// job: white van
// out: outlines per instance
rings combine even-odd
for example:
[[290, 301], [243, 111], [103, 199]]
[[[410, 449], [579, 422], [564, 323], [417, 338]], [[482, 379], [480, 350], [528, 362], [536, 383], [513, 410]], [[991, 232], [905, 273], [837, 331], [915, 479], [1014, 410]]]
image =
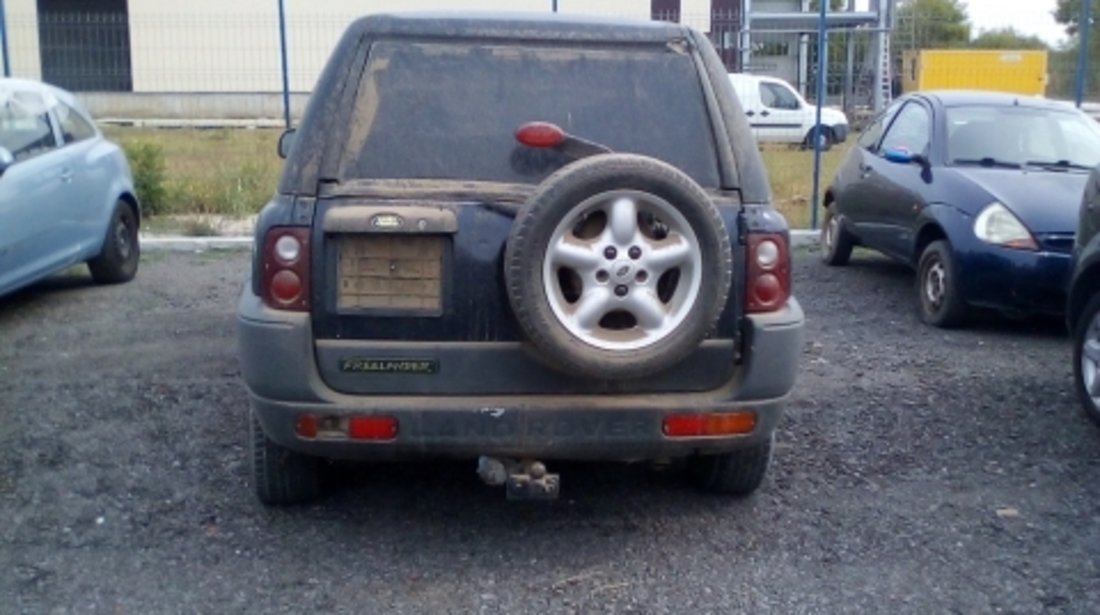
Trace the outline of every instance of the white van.
[[[813, 144], [813, 131], [816, 119], [816, 107], [804, 100], [800, 94], [786, 82], [776, 78], [736, 73], [731, 73], [729, 77], [744, 109], [757, 141], [761, 143], [778, 143], [799, 144], [810, 148]], [[822, 109], [822, 123], [821, 146], [823, 150], [830, 149], [832, 145], [846, 141], [849, 131], [848, 119], [840, 109], [826, 107]]]

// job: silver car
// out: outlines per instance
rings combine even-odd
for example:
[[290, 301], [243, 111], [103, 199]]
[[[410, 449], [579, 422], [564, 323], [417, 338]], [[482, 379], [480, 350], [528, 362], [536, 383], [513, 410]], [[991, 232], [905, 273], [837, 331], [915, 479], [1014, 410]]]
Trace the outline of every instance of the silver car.
[[0, 79], [0, 296], [9, 293], [73, 265], [86, 262], [96, 283], [121, 283], [133, 279], [138, 269], [140, 209], [126, 156], [120, 148], [106, 139], [74, 95], [43, 83], [14, 79]]

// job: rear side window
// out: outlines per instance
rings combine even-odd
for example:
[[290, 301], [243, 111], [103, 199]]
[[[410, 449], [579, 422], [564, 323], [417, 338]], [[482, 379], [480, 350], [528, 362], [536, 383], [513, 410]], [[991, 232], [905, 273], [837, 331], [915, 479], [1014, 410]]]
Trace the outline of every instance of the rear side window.
[[17, 162], [25, 160], [54, 149], [57, 145], [49, 119], [44, 101], [39, 94], [31, 92], [10, 92], [0, 92], [0, 145], [8, 150]]
[[58, 101], [55, 109], [62, 132], [64, 143], [67, 144], [92, 138], [96, 134], [95, 129], [86, 118], [70, 106], [62, 102]]
[[342, 164], [341, 179], [454, 179], [536, 184], [567, 162], [555, 152], [533, 150], [519, 146], [513, 137], [518, 126], [529, 121], [550, 121], [579, 137], [606, 145], [615, 151], [653, 156], [676, 166], [705, 187], [718, 187], [718, 166], [714, 141], [700, 82], [692, 56], [665, 48], [591, 49], [472, 43], [418, 43], [385, 41], [374, 43], [357, 97], [348, 148]]

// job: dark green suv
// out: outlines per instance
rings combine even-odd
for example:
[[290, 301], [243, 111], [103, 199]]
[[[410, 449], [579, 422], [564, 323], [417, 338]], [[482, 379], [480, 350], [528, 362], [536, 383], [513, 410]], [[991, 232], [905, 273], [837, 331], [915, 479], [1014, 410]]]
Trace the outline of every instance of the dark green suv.
[[1074, 250], [1074, 264], [1070, 287], [1067, 316], [1070, 329], [1073, 335], [1075, 386], [1086, 413], [1095, 422], [1100, 425], [1100, 166], [1093, 169], [1086, 185], [1080, 210], [1079, 221]]

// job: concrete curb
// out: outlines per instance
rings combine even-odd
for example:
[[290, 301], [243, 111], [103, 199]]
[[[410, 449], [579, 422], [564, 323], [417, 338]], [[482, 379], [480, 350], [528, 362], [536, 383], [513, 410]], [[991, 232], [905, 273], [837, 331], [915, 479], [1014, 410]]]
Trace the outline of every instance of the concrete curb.
[[[252, 236], [202, 237], [168, 236], [142, 236], [140, 239], [142, 250], [148, 252], [200, 252], [218, 250], [244, 251], [251, 249], [253, 241]], [[810, 247], [817, 247], [819, 239], [819, 232], [808, 230], [791, 230], [790, 234], [791, 248]]]

